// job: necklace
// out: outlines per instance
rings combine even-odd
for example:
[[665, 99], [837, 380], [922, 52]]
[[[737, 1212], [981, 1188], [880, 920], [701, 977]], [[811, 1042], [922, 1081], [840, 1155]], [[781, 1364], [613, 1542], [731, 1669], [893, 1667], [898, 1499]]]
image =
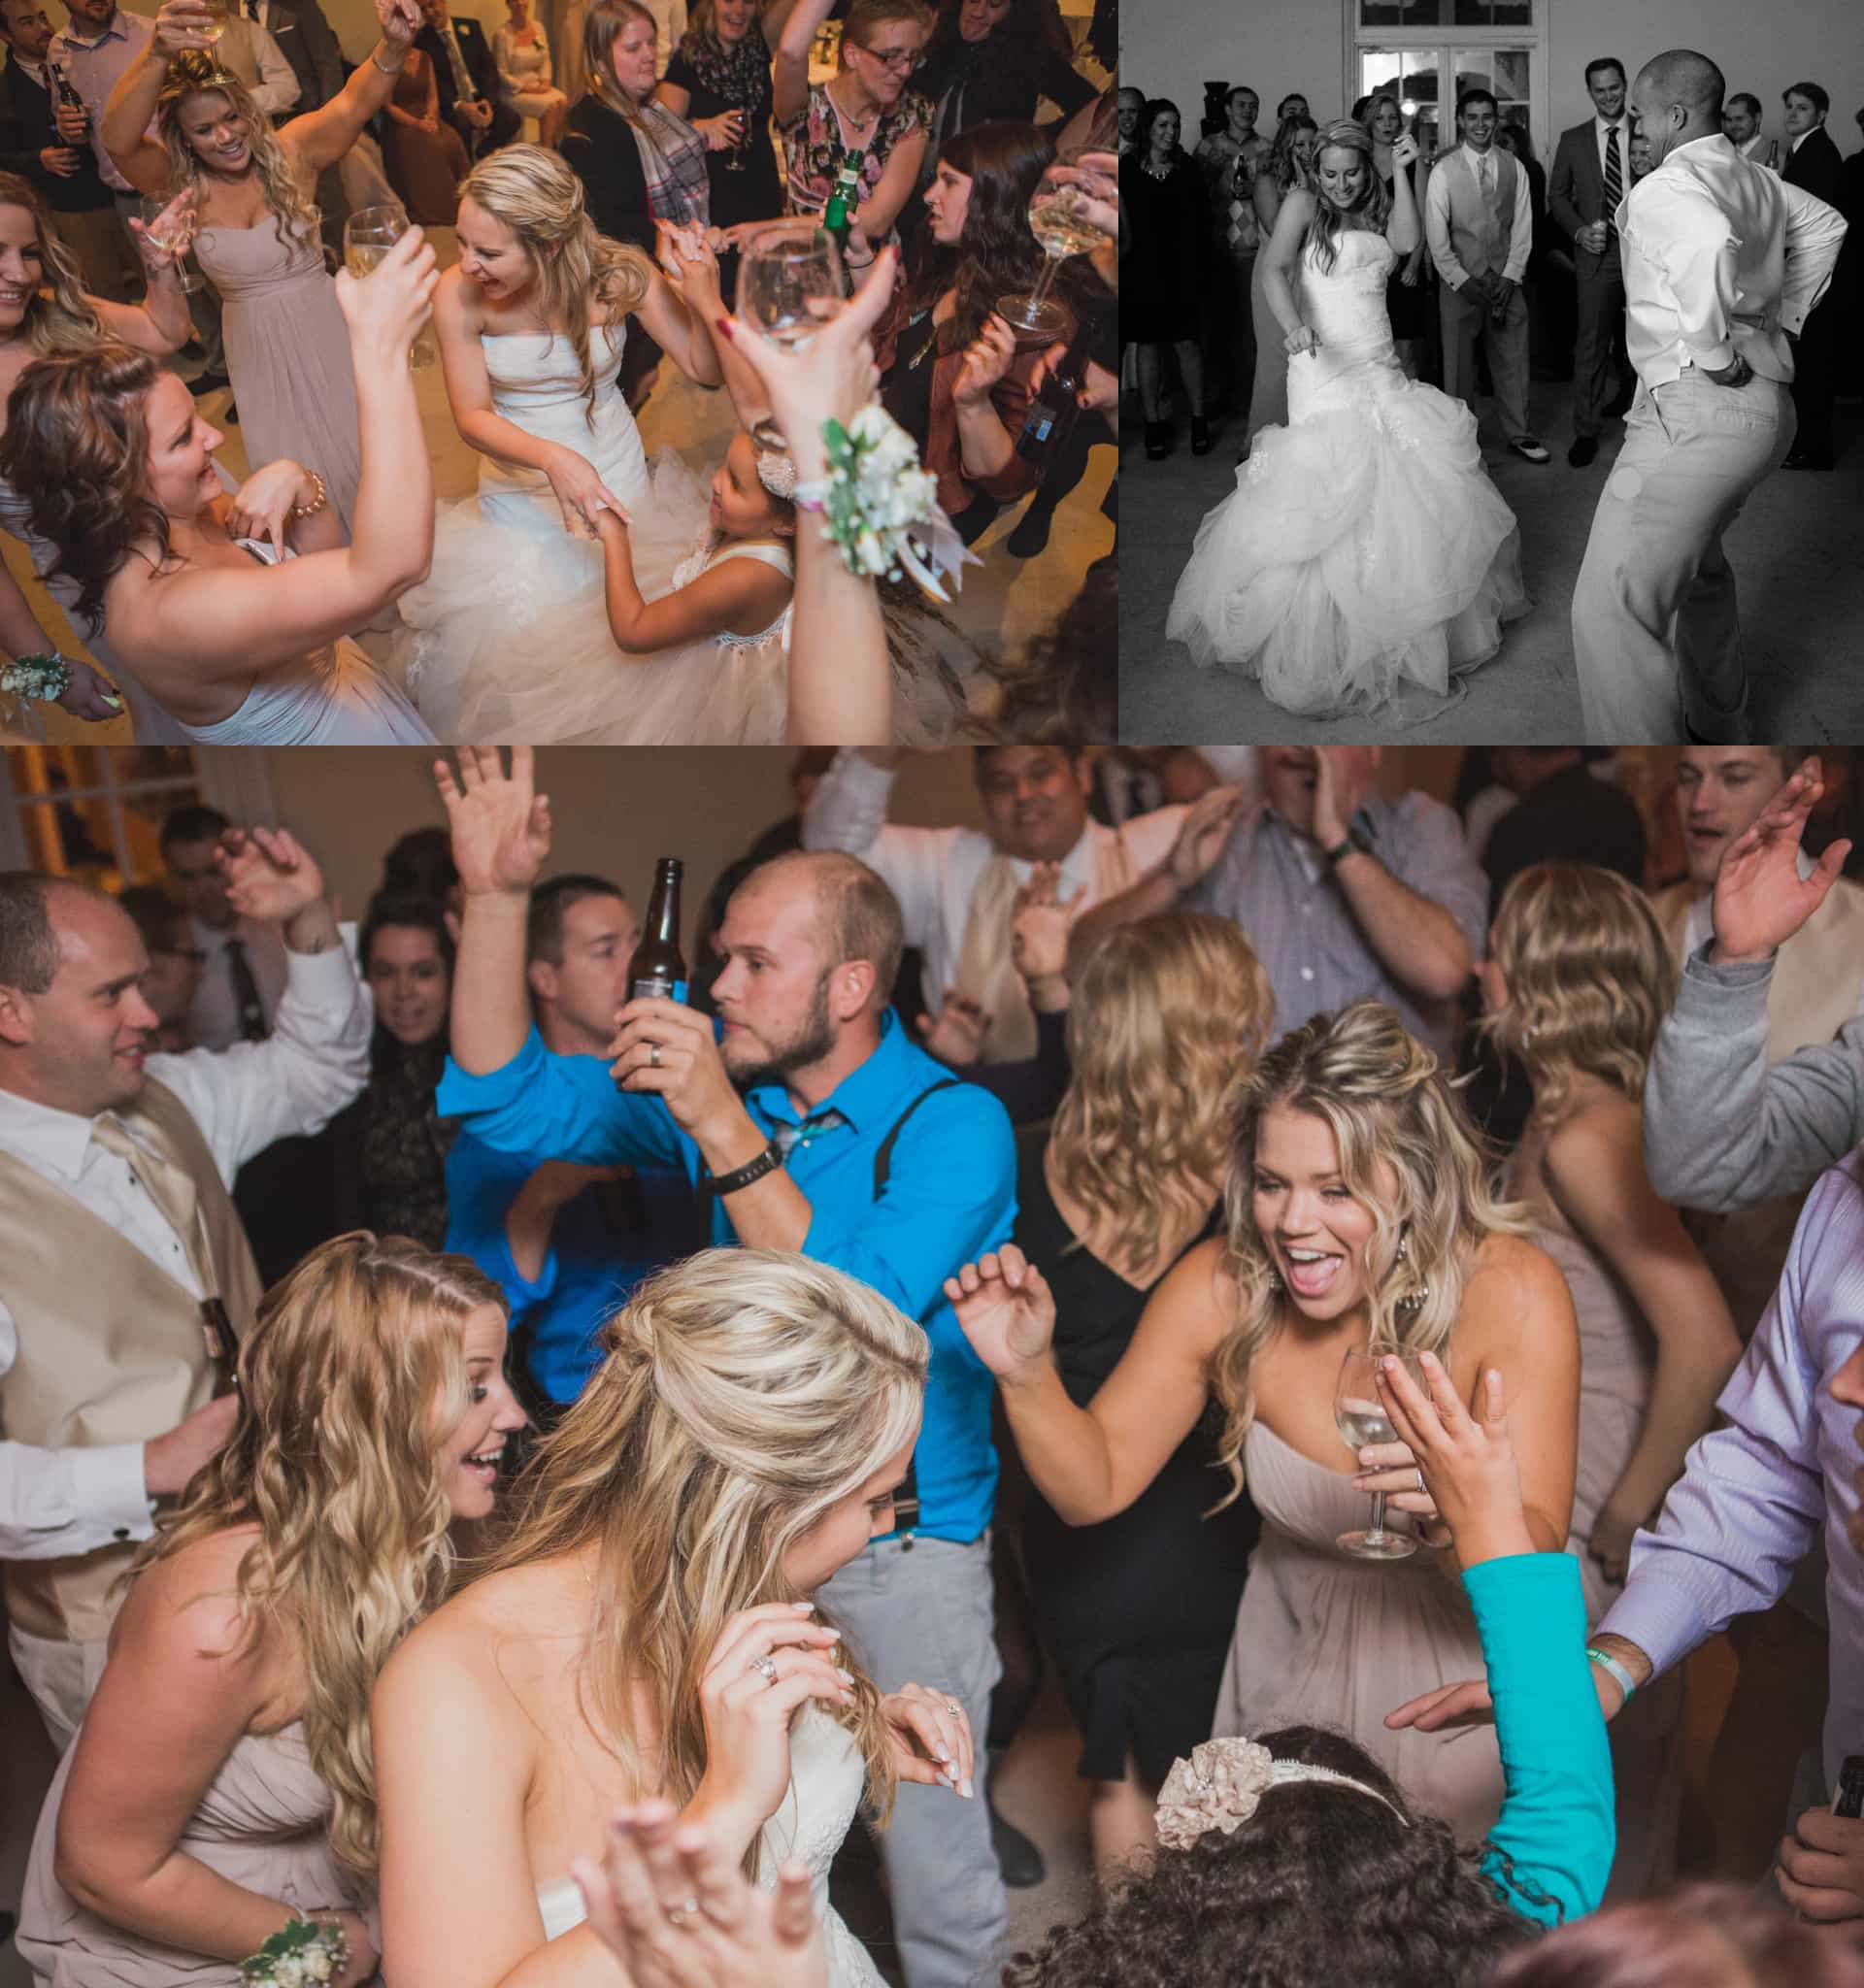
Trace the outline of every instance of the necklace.
[[1142, 169], [1148, 176], [1160, 182], [1167, 181], [1171, 176], [1173, 169], [1172, 161], [1168, 159], [1162, 163], [1156, 162], [1150, 155], [1142, 162]]

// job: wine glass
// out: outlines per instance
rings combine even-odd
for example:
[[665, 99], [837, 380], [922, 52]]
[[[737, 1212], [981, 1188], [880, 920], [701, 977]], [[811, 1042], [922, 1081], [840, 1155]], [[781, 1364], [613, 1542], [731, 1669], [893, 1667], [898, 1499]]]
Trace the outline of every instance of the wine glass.
[[[411, 224], [405, 209], [398, 204], [383, 204], [355, 210], [345, 223], [344, 237], [346, 265], [352, 278], [363, 279], [378, 267]], [[439, 355], [429, 333], [417, 331], [411, 345], [409, 363], [415, 369], [435, 366]]]
[[1081, 215], [1079, 189], [1068, 185], [1041, 185], [1026, 210], [1030, 228], [1045, 252], [1045, 262], [1031, 290], [1001, 296], [997, 308], [1006, 320], [1032, 342], [1039, 338], [1045, 343], [1062, 337], [1072, 325], [1072, 315], [1048, 295], [1061, 260], [1096, 249], [1104, 239], [1103, 232]]
[[229, 18], [229, 8], [224, 0], [201, 0], [210, 17], [198, 30], [210, 45], [217, 44], [225, 34]]
[[[800, 349], [839, 309], [848, 292], [846, 276], [835, 239], [817, 221], [804, 219], [775, 222], [742, 239], [737, 287], [737, 314], [782, 348]], [[750, 433], [765, 447], [782, 452], [787, 445], [767, 416], [755, 422]]]
[[[1398, 1356], [1420, 1389], [1426, 1384], [1415, 1355], [1390, 1345], [1348, 1353], [1341, 1366], [1335, 1396], [1335, 1420], [1341, 1434], [1355, 1457], [1363, 1447], [1399, 1441], [1376, 1383], [1381, 1358]], [[1408, 1534], [1388, 1532], [1384, 1525], [1385, 1493], [1374, 1491], [1371, 1526], [1341, 1534], [1335, 1542], [1348, 1554], [1371, 1560], [1392, 1561], [1410, 1557], [1415, 1550], [1415, 1541]]]
[[734, 172], [746, 172], [745, 153], [751, 138], [749, 110], [744, 106], [729, 106], [739, 112], [741, 121], [738, 136], [728, 149], [723, 165], [723, 170]]
[[171, 195], [144, 196], [140, 202], [140, 215], [149, 239], [156, 248], [174, 256], [179, 285], [184, 293], [196, 293], [204, 287], [204, 277], [187, 265], [197, 224], [191, 214], [185, 214], [161, 226], [162, 217], [171, 203]]

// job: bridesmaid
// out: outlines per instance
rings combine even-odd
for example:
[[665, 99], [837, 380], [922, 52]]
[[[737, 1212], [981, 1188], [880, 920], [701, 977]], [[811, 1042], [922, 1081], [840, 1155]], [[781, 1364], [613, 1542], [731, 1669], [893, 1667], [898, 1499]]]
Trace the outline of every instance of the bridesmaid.
[[521, 116], [539, 120], [541, 142], [548, 147], [555, 146], [569, 108], [569, 98], [563, 90], [554, 86], [551, 55], [548, 38], [532, 17], [531, 0], [507, 0], [509, 19], [493, 33], [493, 48], [496, 65], [506, 101]]
[[[164, 0], [150, 40], [118, 81], [102, 118], [102, 140], [122, 176], [146, 194], [191, 185], [197, 197], [197, 258], [222, 298], [224, 342], [233, 392], [245, 412], [243, 433], [250, 462], [291, 459], [316, 464], [345, 532], [354, 524], [359, 469], [356, 398], [346, 334], [324, 260], [313, 194], [319, 172], [339, 161], [390, 98], [420, 19], [413, 0], [374, 0], [383, 38], [337, 96], [276, 132], [244, 84], [217, 64], [205, 31], [213, 19], [204, 0]], [[160, 144], [146, 135], [152, 120], [158, 123]]]
[[33, 1843], [16, 1941], [38, 1981], [78, 1988], [241, 1988], [240, 1963], [293, 1921], [322, 1921], [343, 1935], [348, 1959], [326, 1988], [354, 1988], [377, 1975], [372, 1893], [380, 1835], [371, 1769], [370, 1693], [386, 1657], [445, 1592], [452, 1558], [449, 1524], [486, 1517], [495, 1507], [499, 1453], [525, 1420], [504, 1377], [507, 1313], [500, 1289], [466, 1260], [359, 1232], [325, 1243], [268, 1294], [239, 1356], [241, 1407], [225, 1447], [198, 1475], [139, 1558], [88, 1713], [50, 1788]]
[[[1283, 329], [1269, 307], [1263, 285], [1268, 255], [1257, 255], [1250, 290], [1251, 316], [1255, 335], [1256, 361], [1248, 430], [1248, 443], [1266, 426], [1286, 426], [1288, 418], [1286, 378], [1288, 356]], [[1256, 174], [1252, 195], [1262, 243], [1270, 242], [1282, 202], [1293, 183], [1313, 189], [1313, 162], [1319, 129], [1313, 119], [1302, 115], [1283, 118], [1264, 168]]]
[[[1480, 1641], [1450, 1543], [1409, 1448], [1398, 1442], [1353, 1452], [1342, 1442], [1333, 1408], [1343, 1360], [1375, 1341], [1440, 1354], [1466, 1403], [1488, 1369], [1502, 1374], [1529, 1527], [1539, 1551], [1559, 1552], [1568, 1539], [1575, 1469], [1580, 1347], [1572, 1304], [1556, 1266], [1528, 1240], [1525, 1212], [1492, 1198], [1484, 1159], [1447, 1077], [1387, 1006], [1365, 1001], [1294, 1030], [1262, 1058], [1242, 1097], [1225, 1193], [1225, 1233], [1188, 1250], [1156, 1285], [1126, 1352], [1085, 1408], [1073, 1401], [1054, 1358], [1055, 1307], [1046, 1276], [1012, 1245], [946, 1282], [967, 1339], [998, 1379], [1009, 1423], [1031, 1479], [1068, 1524], [1100, 1524], [1145, 1494], [1215, 1400], [1225, 1419], [1218, 1456], [1263, 1516], [1217, 1700], [1216, 1735], [1254, 1734], [1291, 1717], [1342, 1729], [1464, 1841], [1483, 1838], [1497, 1820], [1504, 1781], [1491, 1727], [1436, 1735], [1387, 1730], [1384, 1713], [1410, 1697], [1481, 1672]], [[1335, 1542], [1345, 1530], [1366, 1526], [1373, 1491], [1420, 1524], [1415, 1555], [1396, 1561], [1350, 1558]]]
[[[1526, 1066], [1535, 1107], [1512, 1159], [1510, 1184], [1538, 1221], [1538, 1241], [1563, 1272], [1575, 1301], [1582, 1350], [1578, 1472], [1569, 1552], [1581, 1562], [1589, 1625], [1596, 1627], [1621, 1590], [1633, 1535], [1653, 1519], [1741, 1355], [1741, 1342], [1720, 1289], [1673, 1207], [1656, 1196], [1644, 1167], [1641, 1095], [1658, 1025], [1675, 999], [1677, 973], [1662, 932], [1644, 895], [1617, 876], [1589, 866], [1547, 864], [1523, 872], [1507, 886], [1480, 976], [1488, 1033]], [[1618, 1797], [1617, 1847], [1610, 1898], [1640, 1898], [1674, 1876], [1682, 1673], [1679, 1668], [1638, 1698], [1609, 1728]]]
[[[1407, 378], [1417, 379], [1422, 356], [1425, 322], [1424, 269], [1428, 247], [1421, 239], [1409, 256], [1403, 257], [1387, 282], [1387, 309], [1396, 351]], [[1391, 149], [1403, 132], [1403, 114], [1398, 99], [1389, 92], [1378, 92], [1368, 104], [1368, 127], [1374, 139], [1374, 167], [1390, 194], [1395, 172]], [[1418, 214], [1423, 212], [1419, 165], [1408, 168]]]
[[422, 50], [410, 48], [386, 109], [388, 120], [384, 151], [390, 175], [412, 219], [424, 227], [455, 225], [460, 188], [472, 166], [460, 132], [440, 116], [438, 89], [432, 62]]

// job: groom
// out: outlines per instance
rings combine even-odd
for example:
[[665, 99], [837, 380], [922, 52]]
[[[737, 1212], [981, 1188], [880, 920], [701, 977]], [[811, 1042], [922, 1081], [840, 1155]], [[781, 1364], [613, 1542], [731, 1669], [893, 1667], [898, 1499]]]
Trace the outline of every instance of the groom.
[[1572, 607], [1574, 640], [1586, 739], [1616, 744], [1742, 742], [1748, 722], [1746, 671], [1741, 658], [1735, 582], [1721, 542], [1748, 495], [1784, 459], [1796, 429], [1789, 388], [1795, 367], [1785, 333], [1797, 333], [1830, 280], [1847, 225], [1836, 210], [1744, 158], [1721, 133], [1724, 77], [1713, 62], [1692, 50], [1670, 50], [1645, 66], [1632, 90], [1632, 112], [1654, 164], [1613, 216], [1623, 252], [1630, 357], [1641, 381], [1623, 447], [1599, 502]]

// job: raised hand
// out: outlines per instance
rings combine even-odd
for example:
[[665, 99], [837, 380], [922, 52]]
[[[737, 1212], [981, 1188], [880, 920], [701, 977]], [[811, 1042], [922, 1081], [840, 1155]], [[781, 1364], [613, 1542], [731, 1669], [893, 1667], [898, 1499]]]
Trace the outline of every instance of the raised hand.
[[350, 331], [352, 352], [362, 368], [405, 367], [410, 347], [427, 315], [438, 275], [435, 253], [419, 226], [411, 226], [368, 276], [359, 280], [344, 270], [335, 279], [338, 300]]
[[1012, 923], [1012, 960], [1026, 985], [1042, 981], [1066, 980], [1069, 937], [1086, 892], [1086, 884], [1080, 885], [1065, 902], [1059, 898], [1060, 865], [1039, 863], [1015, 896]]
[[929, 1053], [951, 1067], [968, 1067], [980, 1062], [990, 1022], [979, 1003], [949, 988], [936, 1016], [920, 1015], [915, 1025], [922, 1044]]
[[1382, 1360], [1378, 1376], [1381, 1397], [1398, 1439], [1407, 1446], [1438, 1510], [1448, 1525], [1464, 1568], [1491, 1558], [1536, 1550], [1525, 1520], [1518, 1467], [1509, 1437], [1502, 1379], [1497, 1371], [1483, 1373], [1479, 1399], [1480, 1418], [1473, 1416], [1459, 1398], [1448, 1372], [1437, 1356], [1427, 1352], [1418, 1356], [1429, 1393], [1419, 1389], [1399, 1360]]
[[1247, 789], [1239, 784], [1224, 784], [1210, 789], [1188, 808], [1169, 856], [1172, 878], [1181, 892], [1187, 891], [1206, 877], [1217, 861], [1248, 800]]
[[[157, 217], [152, 227], [136, 216], [129, 219], [128, 226], [144, 267], [150, 276], [178, 269], [187, 253], [196, 231], [195, 190], [189, 186], [170, 201]], [[177, 246], [169, 247], [155, 239], [157, 234]]]
[[1057, 1318], [1052, 1295], [1041, 1273], [1013, 1242], [974, 1263], [967, 1263], [943, 1285], [968, 1341], [987, 1370], [1006, 1385], [1025, 1378], [1047, 1362]]
[[1407, 132], [1394, 141], [1391, 151], [1392, 164], [1395, 170], [1401, 172], [1415, 164], [1421, 155], [1419, 147], [1415, 137]]
[[880, 1706], [892, 1742], [899, 1777], [927, 1785], [945, 1786], [968, 1800], [974, 1793], [975, 1745], [967, 1715], [956, 1701], [914, 1682], [883, 1698]]
[[1802, 763], [1771, 800], [1757, 820], [1725, 848], [1717, 874], [1713, 897], [1714, 961], [1725, 963], [1764, 960], [1804, 926], [1820, 906], [1840, 874], [1852, 844], [1841, 839], [1826, 849], [1810, 876], [1801, 879], [1797, 862], [1807, 820], [1823, 792], [1821, 765], [1814, 756]]
[[212, 12], [203, 0], [165, 0], [154, 17], [152, 33], [157, 52], [167, 60], [185, 50], [204, 50], [214, 46], [207, 31], [212, 22]]
[[215, 855], [225, 878], [227, 899], [240, 915], [261, 922], [286, 922], [324, 896], [324, 883], [319, 867], [289, 832], [259, 827], [249, 830], [228, 829]]
[[423, 22], [416, 0], [375, 0], [375, 8], [383, 40], [392, 48], [404, 50], [412, 45]]
[[460, 773], [457, 784], [446, 760], [435, 761], [435, 779], [448, 812], [454, 860], [465, 895], [527, 895], [550, 850], [551, 829], [549, 798], [534, 791], [534, 751], [530, 746], [513, 747], [510, 777], [504, 772], [499, 748], [461, 746], [458, 751]]
[[1355, 746], [1322, 746], [1315, 750], [1316, 776], [1313, 820], [1314, 838], [1324, 848], [1332, 847], [1345, 838], [1354, 817], [1375, 786], [1381, 756], [1379, 747]]

